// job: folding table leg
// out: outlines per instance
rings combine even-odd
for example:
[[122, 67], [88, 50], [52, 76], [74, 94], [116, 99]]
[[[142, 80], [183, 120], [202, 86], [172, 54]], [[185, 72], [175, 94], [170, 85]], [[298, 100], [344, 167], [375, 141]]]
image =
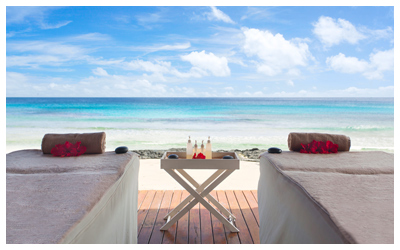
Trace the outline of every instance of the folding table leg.
[[174, 171], [169, 169], [165, 169], [169, 174], [189, 192], [195, 199], [190, 202], [187, 206], [178, 213], [159, 229], [161, 230], [168, 230], [168, 228], [176, 222], [196, 204], [199, 202], [206, 208], [219, 220], [232, 232], [239, 232], [239, 230], [231, 223], [218, 211], [207, 202], [203, 197], [210, 193], [214, 188], [218, 185], [235, 170], [227, 170], [221, 175], [212, 183], [200, 194], [199, 194], [188, 184]]
[[[220, 175], [225, 170], [221, 169], [223, 170], [218, 170], [207, 179], [204, 183], [197, 187], [196, 186], [196, 191], [198, 192], [202, 192], [204, 189], [206, 187]], [[168, 217], [172, 217], [176, 214], [188, 203], [193, 199], [193, 196], [190, 195], [176, 207], [165, 216], [164, 219], [168, 219]]]
[[[221, 204], [210, 194], [207, 194], [206, 197], [209, 201], [215, 205], [226, 217], [230, 217], [230, 216], [234, 219], [236, 219], [236, 217], [231, 213]], [[199, 185], [200, 186], [188, 173], [182, 169], [177, 169], [178, 172], [184, 177], [195, 187], [197, 192], [199, 193], [200, 192], [204, 190], [198, 190]], [[189, 202], [192, 198], [193, 200], [193, 196], [189, 195], [185, 200], [185, 201], [188, 200], [187, 202]], [[224, 170], [218, 170], [222, 172]]]

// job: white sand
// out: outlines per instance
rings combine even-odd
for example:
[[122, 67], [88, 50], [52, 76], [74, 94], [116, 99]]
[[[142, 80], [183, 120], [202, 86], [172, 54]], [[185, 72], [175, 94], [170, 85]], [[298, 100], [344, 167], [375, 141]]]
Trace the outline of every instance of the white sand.
[[[144, 159], [140, 160], [139, 181], [139, 190], [184, 190], [184, 188], [178, 183], [164, 170], [160, 169], [160, 159]], [[259, 175], [259, 162], [254, 162], [240, 161], [240, 169], [235, 171], [217, 187], [214, 190], [257, 190]], [[199, 183], [201, 183], [217, 170], [185, 170]]]

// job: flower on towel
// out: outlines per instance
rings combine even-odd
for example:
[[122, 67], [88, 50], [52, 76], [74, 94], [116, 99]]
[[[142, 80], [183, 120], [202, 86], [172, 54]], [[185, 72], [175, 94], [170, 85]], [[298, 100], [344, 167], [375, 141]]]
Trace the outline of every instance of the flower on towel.
[[206, 158], [204, 154], [201, 153], [197, 154], [197, 157], [195, 152], [192, 158], [193, 159], [205, 159]]
[[338, 144], [335, 144], [330, 141], [322, 142], [324, 141], [317, 141], [313, 140], [312, 142], [306, 145], [305, 145], [301, 143], [301, 146], [304, 148], [300, 150], [300, 153], [308, 153], [319, 154], [317, 153], [324, 154], [337, 153], [338, 151]]
[[57, 144], [56, 146], [52, 148], [51, 153], [54, 156], [65, 157], [74, 156], [78, 156], [86, 152], [86, 147], [81, 145], [81, 142], [79, 141], [74, 144], [67, 141], [66, 140], [65, 144]]

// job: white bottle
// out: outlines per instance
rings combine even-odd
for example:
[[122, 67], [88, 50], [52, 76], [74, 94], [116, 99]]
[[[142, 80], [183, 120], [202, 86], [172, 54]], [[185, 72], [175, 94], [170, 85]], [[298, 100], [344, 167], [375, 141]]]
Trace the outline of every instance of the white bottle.
[[202, 142], [200, 152], [204, 155], [205, 154], [204, 143], [203, 145], [204, 140], [202, 140]]
[[193, 154], [197, 154], [198, 152], [197, 140], [195, 140], [195, 143], [193, 151], [194, 151]]
[[206, 146], [206, 154], [205, 152], [206, 159], [212, 159], [212, 149], [211, 144], [210, 137], [209, 135], [208, 140]]
[[186, 159], [192, 159], [193, 155], [193, 151], [192, 144], [190, 139], [190, 135], [189, 138], [187, 145], [186, 154]]

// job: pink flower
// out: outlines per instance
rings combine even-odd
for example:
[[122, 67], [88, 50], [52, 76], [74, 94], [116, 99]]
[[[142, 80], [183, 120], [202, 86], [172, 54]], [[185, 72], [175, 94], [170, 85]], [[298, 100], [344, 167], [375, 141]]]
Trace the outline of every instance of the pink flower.
[[300, 153], [310, 153], [317, 154], [319, 153], [324, 154], [337, 153], [338, 151], [338, 144], [335, 144], [330, 141], [322, 142], [324, 141], [317, 141], [313, 140], [312, 142], [306, 145], [305, 145], [301, 143], [302, 148], [300, 151]]
[[54, 147], [51, 150], [51, 154], [54, 156], [65, 157], [74, 156], [78, 156], [86, 152], [86, 148], [85, 146], [81, 146], [81, 142], [79, 141], [74, 144], [71, 143], [67, 141], [66, 140], [65, 144], [58, 144]]

